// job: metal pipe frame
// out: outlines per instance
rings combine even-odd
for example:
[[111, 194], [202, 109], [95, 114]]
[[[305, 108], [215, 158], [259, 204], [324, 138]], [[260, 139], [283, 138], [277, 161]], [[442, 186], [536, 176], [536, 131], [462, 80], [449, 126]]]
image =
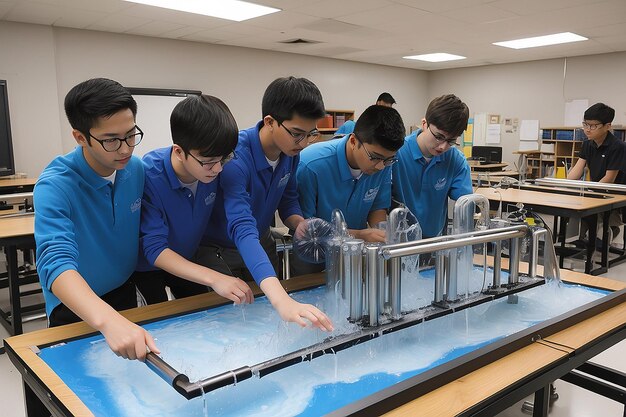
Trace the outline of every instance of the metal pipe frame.
[[601, 192], [611, 191], [620, 194], [626, 194], [626, 185], [609, 183], [602, 183], [590, 181], [574, 180], [547, 177], [535, 179], [535, 184], [545, 186], [558, 186], [567, 188], [586, 189], [597, 190]]
[[416, 255], [448, 249], [453, 249], [465, 246], [507, 239], [524, 237], [530, 228], [526, 225], [515, 226], [499, 229], [494, 229], [457, 235], [442, 236], [437, 238], [427, 239], [420, 241], [399, 244], [390, 244], [381, 246], [380, 251], [382, 257], [387, 260], [403, 256]]

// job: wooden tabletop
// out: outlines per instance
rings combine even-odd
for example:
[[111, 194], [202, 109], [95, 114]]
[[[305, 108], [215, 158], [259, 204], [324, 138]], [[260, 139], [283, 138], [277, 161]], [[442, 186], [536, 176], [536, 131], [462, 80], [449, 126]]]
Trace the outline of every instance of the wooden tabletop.
[[34, 214], [27, 214], [23, 215], [0, 217], [0, 239], [31, 235], [34, 235]]
[[481, 187], [475, 190], [475, 192], [484, 196], [493, 201], [500, 201], [516, 203], [520, 202], [524, 204], [540, 206], [547, 206], [579, 211], [599, 208], [618, 203], [626, 203], [626, 196], [614, 195], [605, 195], [606, 198], [596, 198], [562, 194], [552, 192], [535, 190], [520, 190], [513, 187], [505, 190]]
[[[384, 416], [399, 417], [421, 415], [456, 415], [520, 381], [524, 378], [535, 373], [568, 356], [569, 352], [538, 343], [533, 343], [505, 357], [466, 375], [399, 407]], [[78, 398], [51, 369], [33, 351], [31, 347], [54, 343], [93, 332], [84, 322], [54, 328], [41, 330], [9, 338], [5, 341], [29, 367], [46, 385], [55, 396], [61, 400], [71, 413], [76, 416], [91, 416], [92, 414]], [[568, 346], [581, 346], [592, 341], [600, 334], [606, 334], [626, 323], [626, 302], [547, 338], [558, 343], [564, 342]], [[134, 321], [141, 321], [205, 308], [224, 300], [214, 293], [210, 293], [164, 303], [128, 310], [122, 314]], [[613, 290], [618, 290], [626, 287], [626, 283], [564, 270], [560, 273], [565, 280]], [[282, 282], [290, 289], [304, 288], [323, 282], [323, 278], [319, 273]], [[258, 292], [258, 288], [252, 283], [253, 291]]]
[[501, 169], [509, 165], [506, 163], [490, 163], [492, 164], [471, 165], [470, 166], [471, 170], [481, 171], [484, 170], [488, 170]]
[[2, 179], [2, 177], [0, 177], [0, 191], [2, 188], [9, 187], [34, 186], [37, 180], [36, 178], [27, 178], [13, 179], [15, 178], [7, 179]]

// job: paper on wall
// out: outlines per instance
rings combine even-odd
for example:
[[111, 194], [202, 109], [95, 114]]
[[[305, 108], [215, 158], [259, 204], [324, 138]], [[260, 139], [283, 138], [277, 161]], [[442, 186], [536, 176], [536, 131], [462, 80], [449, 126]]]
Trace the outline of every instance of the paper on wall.
[[520, 141], [537, 141], [539, 137], [539, 120], [522, 120], [520, 128]]
[[501, 125], [499, 124], [488, 124], [487, 126], [486, 137], [486, 143], [491, 144], [498, 144], [500, 143], [501, 133]]

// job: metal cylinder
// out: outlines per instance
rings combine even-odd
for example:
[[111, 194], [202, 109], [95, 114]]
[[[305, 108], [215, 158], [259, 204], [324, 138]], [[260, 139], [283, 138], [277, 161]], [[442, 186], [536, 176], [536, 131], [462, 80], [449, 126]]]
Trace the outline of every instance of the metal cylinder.
[[502, 246], [501, 241], [495, 241], [494, 254], [493, 277], [492, 287], [496, 288], [501, 285], [501, 268]]
[[390, 284], [390, 294], [391, 314], [392, 318], [396, 319], [401, 317], [401, 258], [394, 258], [388, 262], [389, 266]]
[[[341, 251], [341, 245], [342, 241], [339, 237], [328, 240], [325, 261], [325, 267], [326, 285], [329, 292], [334, 293], [338, 290], [337, 283], [341, 281], [343, 287], [343, 268], [343, 259]], [[345, 293], [339, 289], [340, 294], [343, 299], [345, 299]]]
[[434, 303], [439, 303], [443, 301], [444, 290], [445, 286], [445, 279], [447, 267], [447, 256], [445, 251], [439, 251], [436, 253], [435, 264], [435, 276], [434, 299]]
[[368, 245], [365, 249], [365, 274], [366, 290], [368, 297], [368, 301], [367, 314], [369, 314], [369, 326], [377, 326], [379, 322], [380, 309], [381, 305], [379, 303], [379, 279], [384, 278], [379, 275], [381, 269], [379, 265], [382, 261], [378, 254], [379, 245]]
[[346, 240], [342, 245], [344, 268], [344, 276], [349, 283], [349, 297], [350, 313], [349, 320], [354, 322], [360, 320], [363, 314], [363, 289], [364, 289], [362, 273], [363, 269], [362, 256], [364, 245], [364, 241], [360, 239]]
[[512, 238], [510, 242], [509, 255], [509, 284], [517, 284], [519, 281], [519, 265], [521, 253], [521, 245], [520, 238]]

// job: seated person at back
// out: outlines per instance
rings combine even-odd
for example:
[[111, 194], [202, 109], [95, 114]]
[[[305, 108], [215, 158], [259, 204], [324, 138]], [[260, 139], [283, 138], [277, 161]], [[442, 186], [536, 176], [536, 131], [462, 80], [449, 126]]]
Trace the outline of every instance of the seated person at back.
[[99, 78], [82, 82], [71, 89], [65, 97], [65, 111], [78, 146], [68, 154], [56, 158], [44, 169], [34, 189], [35, 221], [35, 238], [37, 245], [37, 269], [43, 292], [50, 327], [83, 320], [93, 328], [103, 334], [109, 347], [119, 356], [129, 359], [144, 359], [148, 348], [155, 353], [159, 353], [150, 334], [115, 311], [137, 307], [136, 287], [130, 278], [137, 262], [141, 205], [144, 182], [144, 172], [142, 162], [132, 155], [134, 147], [142, 140], [143, 134], [135, 123], [137, 104], [128, 90], [115, 81]]
[[[384, 92], [380, 94], [375, 103], [376, 105], [388, 107], [392, 107], [396, 102], [392, 95], [388, 92]], [[354, 120], [347, 120], [343, 125], [339, 127], [335, 133], [335, 137], [342, 136], [349, 133], [354, 132], [355, 124]]]
[[[583, 141], [577, 162], [567, 175], [567, 179], [578, 180], [583, 179], [585, 168], [589, 169], [590, 180], [596, 182], [625, 184], [626, 174], [621, 171], [623, 167], [625, 154], [623, 143], [615, 137], [611, 131], [611, 124], [614, 118], [615, 110], [603, 103], [595, 103], [584, 112], [583, 130], [588, 140]], [[613, 210], [610, 215], [609, 222], [611, 235], [608, 240], [613, 240], [619, 233], [622, 222], [620, 217], [620, 210]], [[582, 238], [586, 234], [590, 220], [598, 221], [596, 216], [583, 218], [581, 236]]]
[[170, 122], [173, 146], [154, 150], [143, 157], [146, 176], [142, 202], [140, 234], [140, 253], [136, 271], [133, 278], [146, 303], [151, 304], [167, 300], [166, 285], [176, 299], [207, 292], [209, 286], [222, 296], [238, 304], [253, 301], [252, 291], [247, 284], [240, 279], [214, 271], [196, 263], [194, 258], [214, 207], [220, 174], [224, 165], [233, 158], [238, 136], [237, 124], [227, 106], [218, 98], [206, 95], [188, 97], [177, 104], [171, 113]]
[[403, 204], [415, 215], [420, 224], [424, 238], [433, 237], [443, 234], [447, 221], [448, 198], [455, 200], [462, 196], [473, 192], [469, 166], [464, 155], [456, 146], [459, 137], [467, 127], [469, 112], [467, 105], [454, 95], [450, 94], [435, 98], [431, 101], [421, 122], [421, 128], [405, 138], [405, 144], [397, 153], [398, 162], [392, 167], [392, 195], [395, 202]]
[[215, 206], [202, 242], [203, 254], [199, 262], [215, 270], [244, 278], [251, 277], [256, 281], [283, 320], [306, 326], [308, 321], [314, 326], [327, 331], [332, 330], [332, 324], [328, 317], [313, 305], [299, 303], [290, 297], [279, 282], [276, 271], [278, 262], [275, 243], [269, 231], [277, 209], [286, 227], [297, 231], [305, 226], [298, 200], [295, 173], [299, 160], [299, 154], [310, 140], [314, 141], [320, 135], [315, 124], [326, 115], [321, 94], [315, 84], [305, 78], [285, 77], [274, 80], [267, 88], [262, 99], [262, 120], [252, 127], [239, 132], [239, 140], [236, 150], [237, 158], [227, 165], [220, 176], [220, 185]]
[[[391, 202], [391, 166], [396, 160], [396, 152], [404, 143], [405, 128], [401, 116], [394, 108], [374, 105], [367, 108], [356, 122], [354, 133], [347, 134], [342, 139], [313, 144], [302, 151], [297, 173], [297, 180], [300, 205], [305, 218], [318, 217], [331, 222], [332, 212], [336, 208], [342, 211], [351, 236], [370, 242], [385, 242], [385, 231], [369, 227], [384, 221]], [[323, 265], [306, 264], [294, 254], [291, 264], [293, 276], [323, 270]]]

